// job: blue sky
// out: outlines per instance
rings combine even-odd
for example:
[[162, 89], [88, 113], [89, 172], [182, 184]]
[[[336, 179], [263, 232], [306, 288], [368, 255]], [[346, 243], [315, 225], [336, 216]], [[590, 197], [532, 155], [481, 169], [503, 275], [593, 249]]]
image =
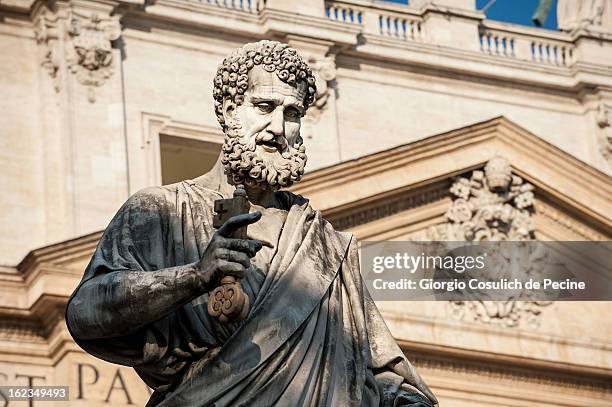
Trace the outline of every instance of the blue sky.
[[[488, 9], [487, 14], [488, 19], [513, 23], [528, 26], [534, 26], [531, 18], [539, 4], [539, 0], [496, 0], [494, 4]], [[552, 6], [544, 27], [545, 28], [556, 30], [557, 26], [556, 15], [556, 0], [553, 0]], [[476, 0], [478, 10], [483, 8], [490, 0]], [[390, 2], [407, 4], [407, 0], [390, 0]]]

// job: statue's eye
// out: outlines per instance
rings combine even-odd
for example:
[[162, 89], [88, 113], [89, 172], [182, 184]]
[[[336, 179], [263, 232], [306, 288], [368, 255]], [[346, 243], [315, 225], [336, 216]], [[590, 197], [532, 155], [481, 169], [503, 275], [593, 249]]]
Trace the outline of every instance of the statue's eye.
[[295, 120], [300, 118], [301, 116], [301, 114], [298, 109], [292, 107], [288, 107], [290, 108], [285, 109], [284, 113], [286, 118], [291, 120]]
[[269, 102], [260, 102], [255, 105], [257, 109], [258, 110], [263, 113], [271, 113], [274, 109], [275, 107], [273, 103]]

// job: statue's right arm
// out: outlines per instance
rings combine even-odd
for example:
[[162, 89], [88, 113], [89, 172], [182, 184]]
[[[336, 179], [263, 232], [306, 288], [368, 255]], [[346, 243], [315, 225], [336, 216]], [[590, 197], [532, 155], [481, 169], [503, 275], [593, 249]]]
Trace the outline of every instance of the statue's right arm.
[[73, 335], [82, 340], [97, 339], [128, 335], [176, 310], [200, 295], [213, 289], [224, 275], [232, 275], [238, 278], [242, 277], [245, 269], [249, 267], [251, 259], [261, 247], [261, 242], [253, 240], [232, 239], [227, 237], [237, 228], [257, 221], [262, 215], [258, 212], [232, 217], [213, 235], [199, 262], [152, 271], [132, 270], [119, 270], [97, 275], [83, 282], [77, 290], [68, 305], [67, 313], [67, 322]]
[[96, 276], [84, 282], [79, 288], [68, 305], [67, 322], [71, 329], [72, 334], [82, 340], [97, 339], [130, 334], [148, 323], [155, 321], [175, 310], [207, 290], [199, 276], [197, 263], [184, 265], [155, 271], [116, 271]]

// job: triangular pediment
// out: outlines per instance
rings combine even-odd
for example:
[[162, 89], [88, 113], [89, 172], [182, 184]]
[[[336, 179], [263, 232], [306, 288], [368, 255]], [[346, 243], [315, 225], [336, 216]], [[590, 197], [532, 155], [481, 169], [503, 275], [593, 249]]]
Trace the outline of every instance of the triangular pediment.
[[318, 170], [308, 174], [293, 190], [309, 199], [315, 208], [322, 210], [326, 217], [340, 229], [354, 231], [359, 238], [391, 239], [406, 236], [415, 231], [444, 221], [444, 214], [451, 203], [449, 189], [454, 178], [483, 168], [492, 157], [501, 156], [507, 159], [514, 174], [535, 187], [536, 203], [536, 236], [541, 239], [562, 240], [609, 240], [612, 236], [612, 181], [610, 177], [522, 128], [504, 117], [499, 117]]

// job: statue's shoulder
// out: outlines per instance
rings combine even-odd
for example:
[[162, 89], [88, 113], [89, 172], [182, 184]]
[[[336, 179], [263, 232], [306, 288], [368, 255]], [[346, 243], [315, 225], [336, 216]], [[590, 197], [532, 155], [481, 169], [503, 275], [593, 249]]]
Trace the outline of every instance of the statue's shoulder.
[[153, 186], [144, 188], [134, 193], [127, 201], [124, 206], [133, 209], [149, 210], [147, 212], [156, 212], [161, 210], [165, 211], [170, 209], [174, 209], [181, 195], [188, 194], [190, 186], [185, 180], [177, 183], [160, 186]]
[[156, 186], [147, 187], [139, 190], [129, 197], [127, 203], [131, 205], [143, 206], [147, 206], [165, 204], [176, 194], [175, 184], [172, 185]]
[[309, 200], [301, 195], [288, 191], [283, 191], [276, 192], [276, 196], [278, 200], [282, 202], [286, 208], [290, 208], [290, 207], [295, 205], [300, 206], [309, 206]]
[[194, 201], [199, 203], [201, 207], [212, 206], [214, 200], [223, 198], [220, 192], [206, 188], [190, 180], [186, 180], [171, 184], [160, 186], [147, 187], [140, 190], [133, 194], [123, 206], [132, 211], [164, 214], [181, 212], [181, 205], [185, 204], [192, 205]]

